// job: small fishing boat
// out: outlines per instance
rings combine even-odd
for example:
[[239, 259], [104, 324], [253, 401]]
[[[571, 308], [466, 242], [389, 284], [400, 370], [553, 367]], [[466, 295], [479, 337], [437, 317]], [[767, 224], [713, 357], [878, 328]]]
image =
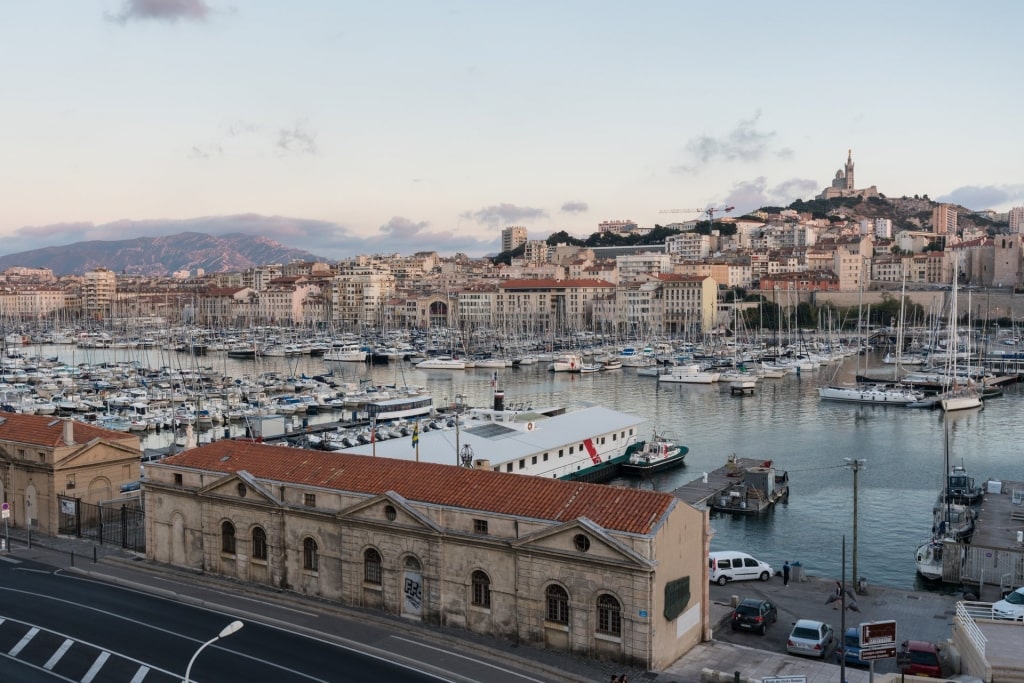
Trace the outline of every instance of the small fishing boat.
[[683, 465], [689, 449], [676, 443], [665, 434], [660, 434], [655, 430], [651, 439], [644, 443], [643, 447], [633, 452], [629, 459], [620, 465], [620, 471], [627, 475], [643, 475], [658, 472]]

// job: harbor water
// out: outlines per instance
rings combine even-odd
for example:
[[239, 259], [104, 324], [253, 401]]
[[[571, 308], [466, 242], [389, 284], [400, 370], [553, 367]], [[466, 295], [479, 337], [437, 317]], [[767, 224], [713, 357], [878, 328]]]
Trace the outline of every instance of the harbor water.
[[[816, 389], [834, 380], [837, 369], [823, 366], [821, 371], [759, 381], [753, 396], [732, 396], [727, 385], [660, 384], [655, 377], [638, 376], [631, 368], [583, 375], [547, 372], [547, 363], [498, 370], [484, 369], [419, 371], [406, 361], [387, 365], [333, 364], [334, 379], [345, 381], [369, 380], [376, 384], [424, 385], [432, 392], [436, 405], [453, 404], [457, 395], [471, 406], [490, 405], [495, 385], [505, 391], [506, 404], [583, 406], [597, 404], [649, 418], [651, 427], [672, 432], [689, 450], [685, 466], [642, 481], [619, 478], [613, 484], [669, 491], [725, 464], [729, 455], [767, 460], [790, 475], [790, 500], [759, 516], [712, 516], [712, 550], [739, 549], [781, 568], [784, 561], [800, 562], [809, 574], [840, 577], [844, 534], [847, 547], [847, 578], [852, 580], [854, 476], [844, 459], [865, 460], [857, 476], [857, 572], [870, 583], [906, 589], [919, 588], [913, 552], [930, 535], [932, 511], [944, 474], [943, 419], [951, 420], [949, 434], [950, 463], [963, 465], [979, 483], [991, 479], [1024, 481], [1020, 417], [1021, 384], [1007, 385], [1004, 396], [987, 401], [983, 410], [947, 415], [941, 411], [821, 402]], [[220, 353], [198, 358], [155, 349], [77, 351], [69, 347], [52, 346], [39, 349], [39, 356], [56, 356], [67, 364], [133, 361], [152, 368], [190, 369], [197, 363], [234, 378], [275, 371], [285, 376], [316, 375], [330, 371], [322, 358], [306, 356], [235, 361]], [[166, 446], [172, 437], [166, 433], [144, 436], [144, 447]], [[839, 378], [852, 378], [857, 361], [850, 357], [838, 370]], [[869, 357], [859, 363], [882, 367], [877, 358]], [[332, 420], [330, 413], [309, 420]]]

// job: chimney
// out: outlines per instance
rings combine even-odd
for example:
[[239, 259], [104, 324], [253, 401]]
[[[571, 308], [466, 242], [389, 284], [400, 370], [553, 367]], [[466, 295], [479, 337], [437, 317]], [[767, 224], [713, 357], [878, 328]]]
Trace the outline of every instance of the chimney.
[[63, 440], [66, 445], [75, 445], [74, 434], [74, 421], [67, 417], [63, 422]]

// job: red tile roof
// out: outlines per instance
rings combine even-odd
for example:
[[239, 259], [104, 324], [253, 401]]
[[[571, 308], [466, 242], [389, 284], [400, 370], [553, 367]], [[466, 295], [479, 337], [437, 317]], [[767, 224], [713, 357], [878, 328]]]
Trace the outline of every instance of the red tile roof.
[[280, 447], [233, 440], [222, 440], [163, 459], [159, 464], [185, 467], [230, 474], [244, 470], [260, 479], [374, 495], [394, 491], [410, 501], [562, 522], [584, 517], [607, 529], [640, 534], [649, 534], [676, 502], [673, 495], [631, 488], [572, 482], [515, 474], [462, 468], [454, 466]]
[[[0, 441], [16, 442], [50, 448], [63, 447], [68, 445], [63, 438], [64, 419], [51, 416], [35, 415], [15, 413], [0, 413]], [[138, 439], [122, 432], [106, 429], [78, 422], [72, 420], [74, 443], [83, 444], [96, 439], [116, 440], [121, 441], [131, 438]]]

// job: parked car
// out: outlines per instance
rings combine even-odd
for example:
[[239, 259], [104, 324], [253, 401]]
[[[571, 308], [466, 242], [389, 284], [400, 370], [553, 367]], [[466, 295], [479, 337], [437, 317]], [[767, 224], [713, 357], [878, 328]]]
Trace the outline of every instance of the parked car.
[[769, 625], [777, 621], [778, 615], [776, 606], [767, 600], [755, 599], [745, 599], [732, 611], [731, 622], [732, 631], [743, 630], [752, 630], [758, 632], [762, 635], [766, 634]]
[[787, 652], [791, 654], [825, 658], [835, 645], [835, 638], [833, 628], [824, 622], [806, 619], [801, 619], [794, 623], [792, 630], [787, 641]]
[[836, 654], [837, 662], [840, 657], [844, 658], [847, 666], [867, 666], [868, 662], [863, 661], [860, 656], [861, 652], [860, 641], [860, 631], [859, 627], [851, 627], [847, 629], [841, 646], [837, 647]]
[[1024, 585], [1009, 593], [1001, 600], [992, 605], [993, 617], [999, 619], [1024, 620]]
[[773, 571], [771, 566], [745, 553], [734, 551], [715, 551], [709, 553], [709, 580], [723, 586], [730, 581], [749, 579], [758, 579], [765, 582], [772, 576]]
[[904, 652], [909, 654], [910, 663], [900, 669], [903, 674], [932, 677], [937, 678], [941, 676], [941, 663], [938, 648], [932, 643], [924, 641], [910, 640], [903, 643], [902, 648]]

